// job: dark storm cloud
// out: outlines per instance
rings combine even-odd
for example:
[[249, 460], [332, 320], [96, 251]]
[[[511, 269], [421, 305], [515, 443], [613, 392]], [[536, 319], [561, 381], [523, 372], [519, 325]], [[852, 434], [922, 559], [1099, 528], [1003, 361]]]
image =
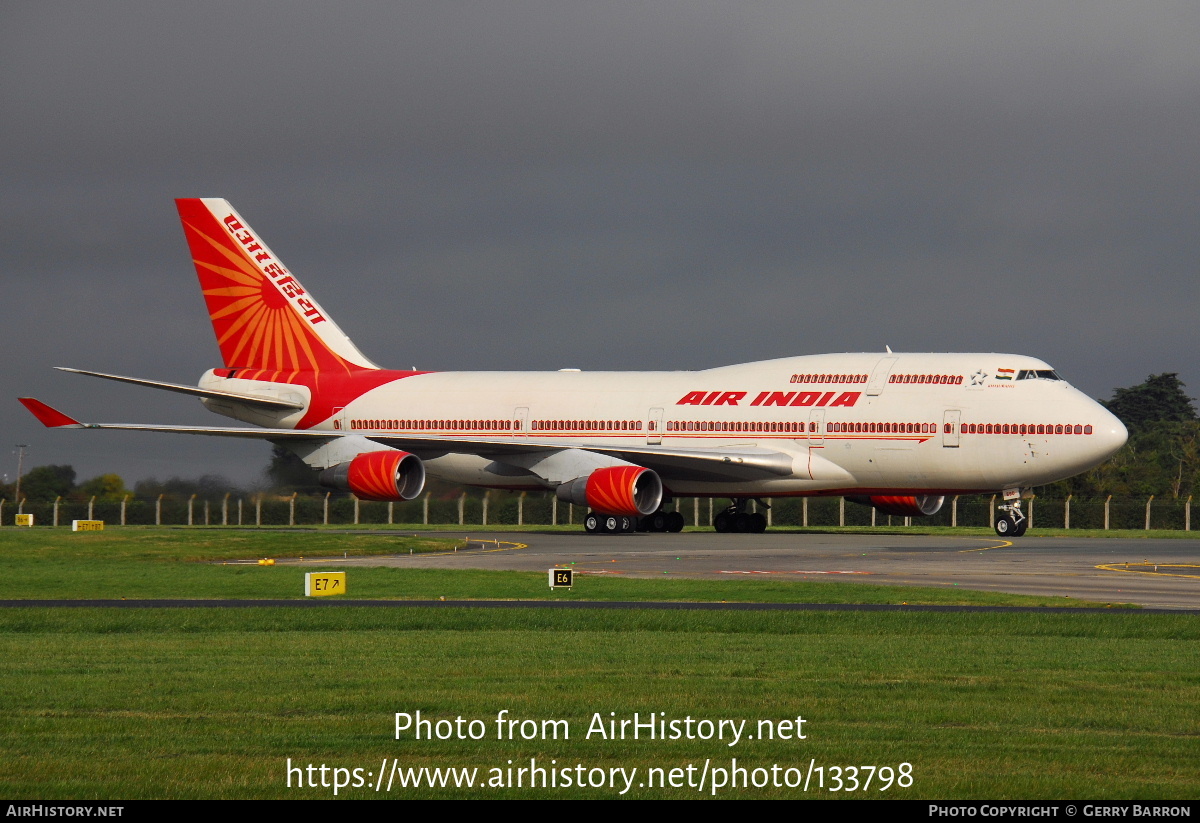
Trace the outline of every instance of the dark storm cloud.
[[[9, 396], [32, 393], [94, 419], [219, 423], [187, 400], [54, 373], [60, 363], [190, 382], [218, 359], [170, 198], [201, 195], [229, 197], [368, 355], [386, 365], [438, 368], [696, 368], [799, 353], [872, 349], [1014, 351], [1045, 357], [1085, 390], [1100, 397], [1157, 371], [1179, 371], [1195, 392], [1196, 216], [1200, 12], [1192, 4], [1059, 3], [595, 3], [8, 4], [0, 32], [0, 132], [6, 184], [0, 194], [0, 267], [4, 280], [4, 386]], [[44, 432], [10, 400], [0, 416], [13, 442], [34, 442], [34, 463], [73, 462], [84, 477], [114, 468], [131, 478], [217, 471], [246, 479], [266, 461], [263, 454], [209, 441]]]

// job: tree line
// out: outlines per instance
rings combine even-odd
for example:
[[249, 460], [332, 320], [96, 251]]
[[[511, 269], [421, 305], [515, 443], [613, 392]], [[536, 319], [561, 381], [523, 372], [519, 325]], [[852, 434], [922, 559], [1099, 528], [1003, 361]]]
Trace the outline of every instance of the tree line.
[[[128, 496], [139, 498], [157, 498], [160, 494], [175, 498], [190, 498], [193, 494], [203, 498], [222, 497], [226, 494], [243, 495], [251, 492], [218, 475], [206, 475], [192, 479], [173, 477], [165, 481], [152, 478], [137, 481], [131, 489], [126, 487], [125, 480], [118, 474], [106, 473], [82, 482], [77, 482], [75, 469], [70, 465], [46, 465], [34, 467], [22, 475], [20, 482], [20, 497], [30, 501], [52, 501], [59, 497], [68, 502], [85, 502], [93, 498], [99, 502], [118, 502]], [[16, 500], [17, 486], [16, 481], [0, 485], [0, 498], [11, 501]]]

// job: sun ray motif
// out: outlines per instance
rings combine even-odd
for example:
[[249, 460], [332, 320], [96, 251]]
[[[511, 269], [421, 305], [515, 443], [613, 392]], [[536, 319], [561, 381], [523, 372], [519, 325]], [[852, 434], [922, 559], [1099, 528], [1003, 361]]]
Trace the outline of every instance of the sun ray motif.
[[255, 272], [251, 273], [240, 269], [233, 269], [204, 261], [194, 260], [195, 264], [222, 276], [226, 278], [250, 287], [257, 286], [260, 276]]
[[291, 339], [299, 348], [303, 355], [303, 359], [297, 354], [296, 361], [296, 368], [316, 369], [317, 363], [302, 327], [300, 320], [294, 315], [289, 315], [287, 319], [292, 329]]
[[275, 311], [272, 318], [273, 330], [274, 352], [274, 361], [276, 370], [281, 370], [287, 367], [286, 354], [283, 343], [283, 323], [280, 315], [281, 311]]
[[238, 286], [230, 286], [228, 287], [211, 288], [203, 291], [203, 295], [218, 297], [240, 297], [257, 295], [261, 297], [261, 291], [258, 287]]
[[211, 316], [214, 320], [223, 318], [229, 315], [238, 313], [253, 306], [259, 299], [257, 294], [227, 304], [222, 310], [211, 312]]
[[206, 241], [220, 254], [233, 264], [234, 268], [244, 274], [253, 282], [261, 280], [261, 275], [258, 271], [246, 258], [241, 250], [230, 247], [199, 230], [195, 229], [198, 235]]
[[294, 366], [294, 362], [291, 358], [287, 346], [286, 321], [282, 312], [276, 312], [275, 323], [275, 361], [277, 370], [282, 371], [288, 370]]
[[276, 341], [276, 331], [278, 320], [276, 312], [268, 310], [265, 315], [265, 327], [261, 337], [262, 349], [260, 355], [260, 360], [265, 368], [279, 369], [277, 358], [277, 352], [274, 345]]
[[258, 347], [257, 354], [253, 361], [260, 363], [262, 368], [269, 369], [278, 368], [272, 359], [273, 355], [272, 347], [273, 337], [272, 331], [275, 319], [273, 313], [268, 310], [263, 312], [262, 330], [257, 337], [255, 342]]
[[224, 200], [184, 199], [178, 201], [180, 216], [224, 364], [230, 368], [296, 373], [328, 371], [346, 375], [379, 368], [365, 358], [328, 317]]
[[[223, 347], [227, 340], [248, 324], [252, 326], [261, 320], [261, 316], [265, 310], [260, 304], [254, 304], [232, 322], [225, 332], [218, 337], [218, 343]], [[227, 365], [236, 365], [237, 356], [244, 345], [248, 342], [246, 338], [252, 336], [252, 328], [236, 344], [236, 349], [227, 357], [230, 361]]]
[[[241, 340], [237, 345], [240, 350], [244, 345], [248, 348], [237, 365], [241, 365], [262, 367], [264, 361], [260, 359], [260, 351], [262, 339], [262, 329], [267, 320], [267, 313], [264, 307], [258, 306]], [[234, 359], [237, 360], [236, 353]]]
[[290, 319], [285, 316], [281, 325], [286, 328], [286, 332], [283, 337], [288, 355], [288, 369], [293, 370], [298, 367], [299, 363], [295, 341], [295, 336], [290, 327]]

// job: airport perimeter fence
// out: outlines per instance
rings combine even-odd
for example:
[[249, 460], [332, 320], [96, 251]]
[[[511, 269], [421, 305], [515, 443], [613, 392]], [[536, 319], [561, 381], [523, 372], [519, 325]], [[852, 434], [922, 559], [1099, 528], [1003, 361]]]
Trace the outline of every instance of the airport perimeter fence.
[[[0, 526], [15, 526], [17, 513], [33, 514], [36, 526], [71, 527], [73, 520], [103, 520], [106, 525], [155, 526], [274, 526], [422, 524], [435, 525], [581, 525], [586, 509], [559, 501], [551, 493], [512, 493], [492, 491], [483, 496], [433, 497], [431, 493], [411, 501], [391, 503], [358, 500], [348, 495], [278, 497], [269, 495], [208, 499], [165, 496], [158, 498], [127, 497], [121, 500], [0, 501]], [[769, 510], [752, 503], [751, 508], [767, 515], [770, 525], [780, 527], [861, 527], [902, 525], [991, 527], [1001, 500], [996, 496], [963, 496], [947, 499], [938, 514], [927, 517], [890, 516], [840, 497], [783, 498], [768, 500]], [[1098, 500], [1035, 498], [1023, 500], [1022, 505], [1034, 528], [1191, 530], [1191, 499], [1151, 498]], [[728, 502], [724, 499], [680, 498], [666, 508], [683, 513], [687, 525], [707, 527]]]

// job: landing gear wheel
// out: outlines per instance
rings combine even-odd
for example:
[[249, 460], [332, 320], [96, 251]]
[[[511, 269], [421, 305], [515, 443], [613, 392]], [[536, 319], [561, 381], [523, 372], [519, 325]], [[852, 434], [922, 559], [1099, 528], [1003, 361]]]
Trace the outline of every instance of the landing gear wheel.
[[664, 512], [658, 511], [641, 519], [640, 526], [642, 530], [650, 532], [663, 532], [667, 531], [668, 515]]
[[618, 521], [618, 526], [617, 531], [620, 533], [627, 533], [635, 531], [637, 521], [633, 518], [626, 516], [617, 517]]
[[1022, 510], [1019, 494], [1019, 489], [1006, 489], [1004, 493], [1006, 500], [1011, 500], [1011, 503], [1006, 503], [998, 507], [999, 511], [995, 524], [996, 533], [1002, 537], [1022, 537], [1026, 532], [1029, 525], [1029, 519]]
[[612, 534], [622, 532], [626, 523], [631, 524], [633, 520], [612, 515], [607, 515], [589, 512], [584, 521], [585, 531], [591, 534]]
[[749, 511], [750, 499], [734, 498], [731, 505], [716, 515], [713, 520], [713, 528], [719, 533], [763, 533], [766, 529], [766, 517], [759, 513]]
[[673, 533], [677, 533], [683, 530], [685, 523], [683, 515], [679, 512], [672, 512], [667, 517], [667, 521], [666, 530]]

